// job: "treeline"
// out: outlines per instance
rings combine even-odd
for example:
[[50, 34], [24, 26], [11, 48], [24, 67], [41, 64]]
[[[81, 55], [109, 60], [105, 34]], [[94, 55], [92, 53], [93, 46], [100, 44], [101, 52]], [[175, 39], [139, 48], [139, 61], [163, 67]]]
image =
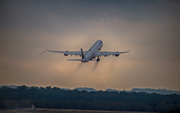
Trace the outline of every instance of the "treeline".
[[17, 89], [13, 89], [6, 87], [2, 87], [0, 90], [0, 109], [4, 109], [23, 108], [31, 107], [32, 103], [35, 107], [40, 108], [48, 108], [69, 109], [76, 109], [97, 110], [102, 110], [123, 111], [132, 111], [165, 112], [175, 112], [179, 113], [180, 111], [180, 95], [174, 94], [166, 95], [162, 95], [154, 93], [150, 94], [142, 92], [137, 93], [133, 92], [114, 92], [102, 91], [92, 92], [73, 90], [63, 90], [59, 88], [55, 87], [51, 88], [50, 86], [45, 88], [41, 87], [40, 88], [36, 87], [18, 86]]

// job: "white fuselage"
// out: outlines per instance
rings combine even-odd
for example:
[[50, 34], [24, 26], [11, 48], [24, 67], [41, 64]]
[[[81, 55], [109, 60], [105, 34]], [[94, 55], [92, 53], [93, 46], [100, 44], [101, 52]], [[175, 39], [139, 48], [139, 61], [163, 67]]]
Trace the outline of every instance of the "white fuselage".
[[103, 45], [103, 44], [102, 40], [99, 40], [94, 43], [94, 44], [88, 51], [84, 56], [85, 56], [82, 60], [82, 62], [88, 62], [90, 59], [91, 61], [95, 53], [99, 50], [100, 50]]

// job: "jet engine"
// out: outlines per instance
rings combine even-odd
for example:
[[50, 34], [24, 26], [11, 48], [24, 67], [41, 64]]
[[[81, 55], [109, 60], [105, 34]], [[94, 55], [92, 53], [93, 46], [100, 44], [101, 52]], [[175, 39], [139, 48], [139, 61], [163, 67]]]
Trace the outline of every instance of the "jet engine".
[[118, 55], [120, 54], [115, 54], [116, 57], [120, 56]]
[[67, 51], [63, 54], [66, 56], [68, 56], [68, 51]]

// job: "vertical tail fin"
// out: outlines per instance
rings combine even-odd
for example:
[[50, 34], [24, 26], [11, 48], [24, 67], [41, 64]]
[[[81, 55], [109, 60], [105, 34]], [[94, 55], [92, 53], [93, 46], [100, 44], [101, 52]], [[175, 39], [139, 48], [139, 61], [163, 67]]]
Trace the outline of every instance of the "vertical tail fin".
[[81, 50], [81, 54], [83, 60], [85, 58], [84, 53], [82, 47]]

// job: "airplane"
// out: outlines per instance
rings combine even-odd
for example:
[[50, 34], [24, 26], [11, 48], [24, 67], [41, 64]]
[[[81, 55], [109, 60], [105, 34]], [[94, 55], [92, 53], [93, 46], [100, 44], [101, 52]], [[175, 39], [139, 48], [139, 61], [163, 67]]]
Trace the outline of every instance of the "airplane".
[[[64, 53], [64, 56], [73, 55], [77, 56], [78, 55], [83, 58], [79, 59], [66, 59], [69, 61], [80, 61], [82, 62], [95, 61], [99, 62], [100, 60], [99, 56], [100, 57], [102, 56], [106, 57], [111, 55], [114, 56], [114, 54], [117, 58], [120, 54], [125, 53], [129, 53], [129, 51], [119, 52], [118, 51], [116, 52], [99, 51], [103, 45], [103, 44], [102, 40], [97, 40], [91, 48], [87, 51], [83, 51], [82, 47], [81, 50], [82, 51], [57, 51], [49, 50], [47, 49], [48, 52], [63, 53]], [[97, 60], [93, 60], [96, 58], [97, 56]]]

